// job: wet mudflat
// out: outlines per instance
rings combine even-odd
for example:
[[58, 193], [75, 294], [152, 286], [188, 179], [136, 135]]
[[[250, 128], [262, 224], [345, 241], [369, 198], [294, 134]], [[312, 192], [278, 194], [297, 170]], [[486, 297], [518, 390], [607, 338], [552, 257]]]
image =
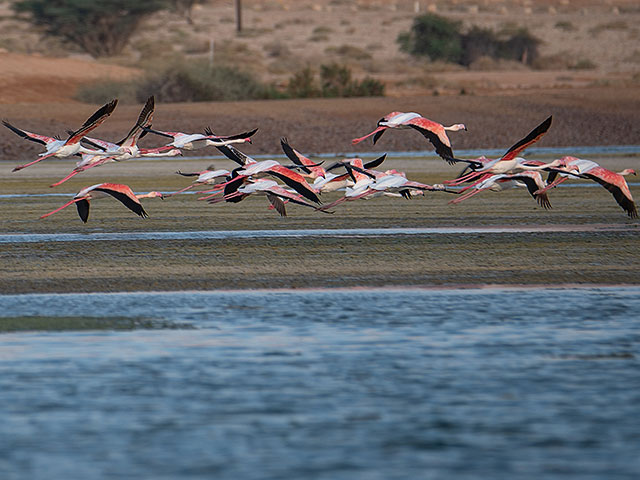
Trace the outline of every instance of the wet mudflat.
[[[39, 241], [3, 243], [0, 253], [1, 268], [0, 291], [4, 293], [253, 288], [310, 288], [319, 287], [406, 285], [444, 286], [490, 284], [640, 284], [640, 261], [638, 255], [638, 221], [629, 220], [604, 188], [557, 188], [549, 193], [553, 209], [545, 212], [522, 190], [483, 193], [456, 206], [446, 203], [454, 196], [437, 191], [411, 200], [384, 197], [340, 205], [332, 215], [297, 206], [288, 206], [289, 216], [282, 218], [268, 209], [266, 198], [249, 198], [240, 203], [209, 205], [197, 199], [199, 195], [181, 195], [164, 200], [154, 199], [143, 201], [150, 218], [140, 219], [111, 198], [93, 202], [89, 223], [84, 226], [72, 207], [41, 221], [37, 218], [68, 200], [59, 196], [0, 198], [3, 214], [0, 235], [78, 235], [82, 235], [82, 241]], [[207, 167], [210, 161], [187, 160], [182, 162], [148, 161], [107, 166], [80, 175], [54, 190], [46, 186], [65, 174], [69, 162], [31, 167], [19, 182], [16, 175], [2, 180], [4, 194], [45, 193], [74, 193], [86, 185], [106, 181], [128, 183], [137, 193], [151, 190], [172, 191], [187, 185], [189, 180], [174, 174], [177, 162], [182, 171]], [[399, 166], [420, 182], [439, 183], [457, 171], [440, 160], [390, 160], [388, 168]], [[397, 229], [398, 234], [362, 235], [261, 236], [250, 233], [258, 231], [329, 230], [354, 230]], [[189, 232], [247, 231], [247, 235], [224, 238], [189, 237]], [[636, 157], [621, 157], [609, 160], [611, 169], [635, 165]], [[143, 238], [155, 232], [180, 232], [179, 238]], [[108, 241], [92, 241], [91, 235], [112, 234]], [[403, 234], [403, 229], [427, 229], [421, 234]], [[120, 233], [140, 233], [142, 238], [116, 237]], [[334, 192], [325, 202], [338, 197]]]

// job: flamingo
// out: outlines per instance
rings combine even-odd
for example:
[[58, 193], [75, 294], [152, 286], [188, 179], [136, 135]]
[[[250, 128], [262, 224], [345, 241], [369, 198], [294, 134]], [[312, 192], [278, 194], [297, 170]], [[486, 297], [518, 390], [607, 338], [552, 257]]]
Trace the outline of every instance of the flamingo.
[[207, 202], [212, 203], [217, 203], [223, 201], [233, 201], [237, 203], [252, 194], [261, 194], [266, 196], [272, 207], [282, 216], [286, 216], [286, 212], [285, 203], [290, 202], [309, 207], [324, 213], [334, 213], [332, 212], [326, 212], [312, 204], [301, 195], [292, 192], [279, 185], [274, 180], [262, 178], [240, 186], [236, 191], [226, 195], [222, 198], [212, 199]]
[[281, 140], [281, 147], [288, 158], [295, 164], [301, 166], [302, 175], [314, 180], [318, 178], [324, 178], [326, 174], [325, 169], [319, 166], [293, 148], [289, 143], [287, 138], [283, 137]]
[[446, 181], [444, 183], [450, 185], [459, 185], [465, 182], [474, 181], [471, 185], [467, 186], [463, 191], [492, 176], [498, 174], [506, 174], [515, 173], [519, 171], [530, 171], [543, 170], [547, 171], [558, 168], [565, 169], [573, 169], [573, 166], [567, 167], [567, 162], [561, 159], [555, 160], [549, 163], [544, 163], [526, 160], [518, 155], [528, 147], [539, 140], [548, 130], [551, 124], [552, 116], [550, 116], [534, 129], [525, 137], [512, 146], [500, 159], [489, 161], [482, 161], [483, 167], [473, 171], [454, 180]]
[[540, 193], [539, 191], [545, 184], [539, 171], [526, 170], [518, 173], [510, 174], [497, 174], [489, 176], [483, 180], [475, 184], [472, 190], [449, 202], [453, 204], [457, 204], [485, 190], [489, 190], [497, 192], [516, 187], [526, 187], [531, 195], [537, 202], [541, 206], [545, 209], [552, 209], [551, 204], [546, 193]]
[[165, 197], [172, 196], [186, 191], [197, 186], [204, 185], [218, 185], [225, 182], [220, 181], [221, 178], [225, 178], [231, 175], [230, 171], [223, 169], [215, 170], [213, 165], [208, 167], [208, 169], [202, 171], [189, 173], [184, 173], [178, 170], [176, 173], [183, 176], [197, 176], [197, 178], [193, 181], [191, 185], [170, 194], [165, 195]]
[[104, 151], [94, 156], [101, 156], [108, 157], [115, 161], [125, 160], [139, 156], [140, 150], [137, 144], [138, 140], [146, 134], [145, 128], [149, 128], [151, 125], [155, 108], [155, 103], [154, 96], [149, 96], [143, 107], [135, 124], [123, 139], [115, 143], [93, 138], [87, 137], [83, 140], [102, 146]]
[[[314, 188], [310, 186], [303, 176], [298, 173], [274, 160], [266, 160], [258, 162], [243, 154], [244, 158], [240, 160], [240, 156], [237, 161], [246, 161], [244, 165], [236, 169], [232, 172], [231, 179], [224, 184], [220, 184], [218, 187], [224, 186], [224, 191], [225, 197], [230, 198], [230, 194], [237, 190], [242, 184], [248, 181], [252, 176], [254, 179], [263, 177], [267, 175], [273, 176], [281, 180], [290, 187], [306, 198], [316, 203], [321, 203]], [[231, 153], [240, 153], [236, 149], [228, 150], [226, 146], [222, 148]]]
[[412, 128], [418, 131], [430, 141], [436, 149], [436, 153], [450, 164], [457, 162], [452, 151], [451, 144], [446, 132], [451, 131], [468, 130], [464, 124], [455, 124], [450, 126], [446, 126], [428, 119], [415, 112], [391, 112], [379, 120], [376, 129], [367, 135], [352, 140], [352, 144], [356, 144], [373, 135], [374, 145], [386, 129], [393, 128], [397, 128], [401, 129]]
[[97, 146], [103, 149], [103, 152], [82, 153], [82, 161], [77, 162], [76, 166], [71, 173], [59, 181], [49, 186], [54, 187], [63, 183], [77, 174], [89, 169], [102, 165], [108, 162], [121, 161], [142, 156], [172, 156], [181, 155], [181, 151], [177, 149], [173, 149], [169, 147], [160, 147], [151, 149], [139, 148], [137, 144], [138, 140], [146, 134], [144, 128], [149, 127], [152, 121], [155, 105], [154, 97], [150, 96], [143, 107], [135, 124], [126, 136], [118, 142], [114, 143], [94, 138], [86, 137], [81, 140]]
[[[82, 154], [82, 159], [72, 171], [66, 176], [60, 180], [48, 186], [51, 187], [55, 187], [65, 182], [74, 176], [86, 170], [111, 162], [121, 161], [118, 156], [108, 156], [89, 154]], [[149, 148], [138, 148], [138, 153], [136, 157], [167, 157], [182, 156], [182, 152], [180, 149], [172, 148], [167, 149], [164, 145], [163, 147]]]
[[551, 172], [547, 180], [548, 185], [537, 191], [543, 193], [563, 182], [571, 175], [576, 177], [590, 179], [598, 183], [608, 190], [613, 196], [616, 201], [627, 214], [631, 218], [638, 218], [638, 212], [629, 188], [624, 176], [631, 175], [637, 175], [634, 169], [625, 169], [619, 172], [614, 172], [603, 167], [595, 162], [570, 156], [562, 157], [568, 164], [577, 168], [577, 173]]
[[175, 132], [161, 131], [145, 127], [145, 131], [170, 138], [173, 140], [165, 146], [177, 148], [184, 150], [195, 150], [211, 146], [222, 146], [237, 143], [252, 143], [251, 138], [257, 131], [257, 128], [251, 131], [229, 136], [215, 136], [208, 126], [204, 134], [198, 133], [191, 134], [180, 132]]
[[[92, 150], [82, 146], [80, 142], [83, 137], [103, 123], [106, 119], [114, 110], [119, 100], [115, 99], [104, 105], [85, 121], [83, 125], [76, 131], [70, 132], [69, 137], [65, 140], [38, 134], [22, 130], [12, 125], [8, 121], [3, 121], [4, 125], [18, 135], [27, 140], [42, 144], [46, 147], [46, 151], [40, 155], [38, 159], [23, 165], [17, 166], [11, 171], [15, 172], [53, 156], [60, 158], [71, 156], [80, 153], [89, 153], [94, 154], [100, 152], [97, 150]], [[94, 144], [93, 146], [100, 149], [103, 148]]]
[[[314, 181], [313, 188], [321, 192], [331, 192], [353, 186], [356, 181], [353, 172], [353, 168], [349, 171], [348, 166], [367, 170], [375, 168], [381, 164], [386, 159], [386, 153], [376, 159], [366, 163], [360, 158], [343, 159], [326, 168], [325, 178], [318, 177]], [[347, 173], [340, 175], [333, 174], [329, 171], [341, 167], [347, 168]]]
[[163, 198], [163, 194], [159, 192], [153, 191], [146, 194], [135, 195], [129, 186], [123, 184], [105, 183], [100, 183], [85, 188], [79, 191], [70, 201], [58, 208], [40, 217], [41, 220], [75, 203], [80, 217], [83, 222], [87, 223], [89, 214], [90, 200], [95, 199], [102, 198], [109, 195], [115, 198], [132, 211], [143, 218], [149, 217], [139, 200], [145, 198], [154, 198], [158, 197]]
[[408, 199], [411, 198], [412, 192], [419, 192], [423, 195], [425, 191], [445, 191], [449, 193], [458, 193], [446, 189], [445, 185], [429, 185], [408, 180], [404, 172], [399, 172], [394, 169], [383, 172], [374, 171], [361, 168], [357, 163], [346, 168], [352, 172], [356, 179], [356, 183], [351, 186], [346, 187], [344, 196], [329, 204], [324, 205], [321, 209], [328, 209], [346, 201], [350, 201], [373, 196], [385, 195], [390, 196], [401, 196]]

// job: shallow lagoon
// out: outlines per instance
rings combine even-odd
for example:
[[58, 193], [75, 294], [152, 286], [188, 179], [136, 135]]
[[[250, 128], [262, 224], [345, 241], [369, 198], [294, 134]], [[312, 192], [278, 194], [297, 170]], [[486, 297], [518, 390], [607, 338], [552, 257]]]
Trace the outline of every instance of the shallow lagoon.
[[[42, 478], [310, 478], [314, 479], [497, 478], [637, 478], [640, 468], [636, 447], [640, 442], [640, 335], [638, 331], [639, 287], [626, 288], [429, 290], [425, 289], [367, 289], [36, 295], [0, 295], [1, 316], [18, 324], [38, 317], [38, 330], [0, 334], [0, 395], [3, 421], [0, 425], [0, 475], [3, 479]], [[87, 317], [106, 328], [81, 327]], [[132, 320], [129, 327], [121, 328], [123, 318]]]

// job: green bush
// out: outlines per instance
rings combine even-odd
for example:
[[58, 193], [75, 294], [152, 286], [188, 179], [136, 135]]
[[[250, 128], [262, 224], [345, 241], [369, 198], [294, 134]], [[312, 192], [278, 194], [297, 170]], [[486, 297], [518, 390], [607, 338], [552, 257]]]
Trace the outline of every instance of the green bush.
[[440, 16], [432, 14], [415, 17], [411, 30], [400, 34], [397, 39], [401, 49], [415, 56], [427, 56], [433, 61], [441, 60], [447, 62], [468, 66], [481, 57], [487, 57], [497, 59], [517, 60], [523, 63], [532, 64], [538, 56], [538, 47], [540, 40], [535, 37], [525, 28], [515, 28], [497, 33], [490, 29], [474, 26], [466, 33], [461, 32], [461, 23], [452, 21]]
[[349, 92], [352, 83], [351, 76], [351, 71], [346, 67], [335, 63], [327, 65], [321, 65], [320, 72], [322, 97], [344, 97], [349, 96]]
[[469, 32], [462, 37], [462, 44], [463, 52], [460, 59], [460, 63], [466, 66], [470, 65], [482, 57], [496, 58], [500, 42], [493, 30], [473, 26]]
[[371, 77], [367, 76], [363, 80], [359, 82], [355, 82], [352, 86], [349, 96], [357, 97], [361, 97], [384, 96], [385, 90], [385, 84]]
[[149, 95], [155, 95], [157, 101], [164, 102], [230, 101], [255, 99], [278, 98], [284, 96], [272, 86], [261, 83], [248, 73], [231, 67], [217, 66], [210, 68], [206, 61], [192, 64], [175, 64], [162, 71], [148, 73], [141, 79], [130, 82], [105, 82], [85, 87], [79, 90], [76, 96], [79, 100], [93, 102], [102, 101], [101, 98], [111, 98], [114, 93], [124, 101], [144, 102]]
[[286, 90], [288, 95], [293, 98], [305, 98], [320, 97], [320, 89], [316, 84], [313, 70], [309, 67], [307, 67], [297, 72], [289, 79]]
[[287, 87], [287, 94], [293, 98], [326, 97], [382, 96], [384, 95], [385, 87], [383, 83], [370, 77], [366, 77], [361, 81], [352, 80], [351, 70], [347, 67], [336, 63], [320, 66], [319, 83], [314, 72], [309, 66], [295, 74], [289, 79]]
[[512, 33], [509, 37], [498, 43], [498, 57], [500, 58], [520, 61], [526, 64], [530, 65], [538, 58], [538, 47], [540, 40], [535, 37], [525, 28], [521, 28]]
[[427, 56], [432, 60], [441, 60], [455, 63], [459, 63], [462, 55], [462, 36], [460, 32], [461, 25], [460, 22], [451, 21], [441, 16], [433, 14], [426, 14], [415, 18], [410, 32], [401, 33], [397, 40], [402, 50], [416, 56]]
[[21, 0], [13, 3], [12, 7], [16, 12], [30, 14], [29, 20], [35, 25], [42, 28], [48, 35], [61, 38], [70, 43], [78, 46], [86, 52], [95, 57], [112, 56], [120, 53], [127, 44], [131, 36], [138, 28], [140, 23], [146, 16], [167, 7], [165, 0], [147, 0], [140, 2], [134, 2], [127, 0]]
[[250, 74], [232, 67], [220, 66], [209, 67], [207, 62], [190, 64], [175, 64], [162, 71], [148, 73], [140, 79], [124, 82], [102, 82], [86, 86], [78, 90], [75, 96], [78, 100], [90, 103], [103, 103], [116, 96], [124, 103], [144, 102], [150, 95], [155, 95], [157, 102], [233, 101], [257, 99], [328, 97], [383, 96], [385, 85], [369, 76], [360, 81], [351, 80], [351, 72], [347, 67], [336, 64], [322, 65], [318, 81], [314, 72], [309, 66], [297, 72], [290, 78], [285, 91], [279, 91], [272, 85], [261, 83]]
[[137, 87], [137, 96], [141, 99], [146, 98], [152, 94], [161, 102], [183, 102], [225, 100], [236, 100], [246, 97], [253, 98], [258, 87], [256, 82], [247, 74], [225, 67], [218, 67], [209, 69], [207, 63], [193, 65], [189, 68], [184, 68], [180, 65], [146, 77]]

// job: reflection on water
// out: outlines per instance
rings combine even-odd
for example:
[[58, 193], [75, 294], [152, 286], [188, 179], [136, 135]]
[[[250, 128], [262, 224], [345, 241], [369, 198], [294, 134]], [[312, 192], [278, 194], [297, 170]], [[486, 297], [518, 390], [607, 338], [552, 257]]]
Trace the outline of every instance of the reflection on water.
[[0, 479], [100, 478], [348, 479], [467, 478], [638, 478], [640, 433], [639, 330], [640, 288], [593, 288], [589, 289], [385, 290], [198, 292], [0, 296], [2, 317], [53, 317], [146, 318], [192, 328], [20, 332], [0, 334]]

